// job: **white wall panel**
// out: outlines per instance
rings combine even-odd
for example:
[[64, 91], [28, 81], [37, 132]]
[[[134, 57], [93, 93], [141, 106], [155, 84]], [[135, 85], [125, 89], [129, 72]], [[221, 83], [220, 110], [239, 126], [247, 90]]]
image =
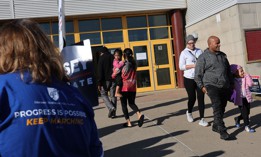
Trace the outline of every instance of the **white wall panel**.
[[187, 0], [187, 6], [186, 23], [186, 27], [187, 27], [214, 14], [223, 10], [237, 3], [237, 1], [235, 0]]
[[13, 17], [12, 9], [12, 5], [10, 3], [13, 1], [9, 0], [0, 0], [0, 19], [9, 19]]
[[43, 17], [58, 16], [58, 5], [57, 0], [14, 0], [14, 6], [15, 18], [26, 18], [39, 17]]
[[204, 19], [219, 12], [228, 8], [236, 4], [243, 3], [252, 3], [261, 2], [261, 0], [187, 0], [187, 6], [186, 23], [186, 27], [187, 27]]
[[69, 7], [66, 13], [69, 15], [77, 14], [81, 15], [82, 14], [94, 14], [107, 13], [128, 12], [144, 11], [165, 10], [170, 10], [180, 8], [186, 8], [186, 1], [184, 0], [91, 0], [87, 1], [73, 0], [67, 0], [66, 2]]
[[[171, 10], [179, 8], [186, 8], [186, 0], [65, 0], [64, 5], [65, 3], [65, 12], [66, 16], [81, 15], [103, 14], [114, 13], [133, 12], [148, 11], [167, 10]], [[1, 0], [0, 4], [1, 12], [6, 12], [10, 11], [10, 6], [6, 7], [9, 1], [14, 1], [14, 18], [25, 18], [25, 17], [29, 18], [50, 17], [54, 17], [58, 15], [58, 6], [57, 1], [59, 0]], [[0, 19], [6, 18], [10, 18], [10, 15], [2, 14]], [[6, 2], [5, 3], [1, 5], [2, 2]], [[2, 10], [6, 8], [6, 10]]]

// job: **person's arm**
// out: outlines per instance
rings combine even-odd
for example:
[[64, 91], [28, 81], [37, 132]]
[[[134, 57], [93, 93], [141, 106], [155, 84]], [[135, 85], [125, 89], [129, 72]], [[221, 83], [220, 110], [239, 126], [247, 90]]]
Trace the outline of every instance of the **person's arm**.
[[124, 61], [120, 61], [119, 64], [119, 68], [122, 68], [124, 65]]
[[195, 64], [190, 64], [186, 65], [186, 60], [185, 51], [182, 51], [179, 59], [179, 69], [183, 71], [193, 68], [195, 68]]
[[235, 85], [234, 84], [234, 77], [231, 71], [230, 64], [228, 60], [226, 55], [224, 53], [225, 57], [225, 60], [226, 58], [225, 63], [227, 67], [227, 75], [229, 80], [230, 86], [232, 89], [233, 89]]
[[125, 62], [121, 61], [114, 60], [113, 63], [114, 68], [119, 68], [119, 70], [122, 66], [123, 68], [124, 63]]
[[205, 70], [205, 66], [206, 62], [204, 57], [202, 55], [198, 58], [197, 63], [195, 67], [195, 74], [194, 79], [197, 84], [198, 87], [205, 93], [207, 93], [206, 88], [204, 86], [203, 82], [203, 78]]
[[246, 72], [244, 77], [245, 77], [246, 84], [248, 87], [252, 87], [254, 83], [251, 76], [248, 74]]

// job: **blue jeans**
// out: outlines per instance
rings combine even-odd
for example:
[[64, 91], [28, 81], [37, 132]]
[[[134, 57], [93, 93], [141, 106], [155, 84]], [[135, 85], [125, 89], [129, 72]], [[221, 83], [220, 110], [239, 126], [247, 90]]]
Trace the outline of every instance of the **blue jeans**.
[[226, 129], [225, 124], [223, 120], [224, 115], [225, 111], [225, 108], [227, 104], [227, 95], [229, 91], [228, 88], [219, 88], [214, 86], [208, 85], [207, 87], [206, 85], [207, 93], [211, 101], [212, 105], [214, 118], [213, 125], [215, 127], [219, 129], [217, 130], [224, 130]]
[[[109, 110], [111, 110], [115, 108], [116, 111], [117, 105], [117, 98], [115, 97], [115, 93], [116, 87], [115, 83], [111, 81], [106, 81], [102, 83], [102, 85], [100, 93], [103, 100], [106, 106]], [[109, 92], [110, 94], [109, 96], [108, 94]], [[110, 96], [110, 99], [109, 97]]]

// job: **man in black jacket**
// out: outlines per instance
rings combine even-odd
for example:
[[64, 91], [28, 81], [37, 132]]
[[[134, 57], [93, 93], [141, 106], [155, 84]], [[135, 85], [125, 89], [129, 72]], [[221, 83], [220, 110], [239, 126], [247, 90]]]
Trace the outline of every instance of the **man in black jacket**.
[[229, 92], [229, 87], [233, 84], [232, 75], [230, 71], [230, 65], [228, 60], [226, 54], [220, 51], [220, 39], [215, 36], [210, 36], [208, 39], [208, 49], [206, 49], [204, 53], [200, 55], [197, 61], [195, 69], [195, 76], [194, 78], [199, 88], [205, 93], [209, 96], [211, 101], [213, 110], [214, 118], [212, 129], [214, 131], [220, 133], [220, 138], [226, 140], [230, 137], [226, 130], [225, 124], [223, 120], [223, 117], [227, 103], [227, 96]]
[[[102, 47], [100, 51], [99, 49], [100, 55], [98, 63], [98, 80], [97, 78], [98, 85], [98, 89], [105, 104], [109, 111], [108, 117], [110, 118], [114, 118], [116, 115], [117, 98], [115, 96], [115, 89], [116, 87], [113, 82], [111, 77], [112, 73], [113, 65], [113, 60], [114, 58], [112, 54], [110, 53], [106, 47]], [[109, 100], [108, 92], [110, 92], [110, 98]]]

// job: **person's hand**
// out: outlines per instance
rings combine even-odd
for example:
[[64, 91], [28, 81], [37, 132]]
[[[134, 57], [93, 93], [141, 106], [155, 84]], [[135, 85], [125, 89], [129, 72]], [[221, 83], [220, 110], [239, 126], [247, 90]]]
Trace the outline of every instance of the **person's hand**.
[[98, 85], [98, 90], [101, 91], [101, 87], [102, 86]]
[[203, 93], [207, 94], [207, 90], [206, 87], [204, 87], [201, 89]]

